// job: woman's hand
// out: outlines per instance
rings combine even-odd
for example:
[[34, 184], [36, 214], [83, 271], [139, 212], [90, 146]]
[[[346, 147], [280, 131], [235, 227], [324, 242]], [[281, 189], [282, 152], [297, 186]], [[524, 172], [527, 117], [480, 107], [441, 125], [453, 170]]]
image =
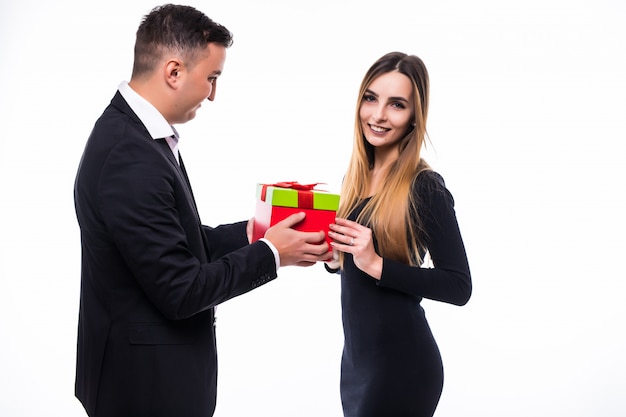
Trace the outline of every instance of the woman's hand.
[[336, 218], [336, 223], [330, 225], [329, 236], [334, 240], [331, 243], [332, 248], [339, 251], [352, 254], [355, 265], [361, 270], [374, 278], [381, 279], [383, 260], [375, 251], [371, 229], [359, 224], [359, 223], [342, 218]]
[[331, 253], [332, 253], [331, 257], [327, 260], [325, 262], [328, 268], [333, 271], [338, 271], [341, 267], [339, 259], [339, 254], [337, 250], [338, 249], [332, 248]]

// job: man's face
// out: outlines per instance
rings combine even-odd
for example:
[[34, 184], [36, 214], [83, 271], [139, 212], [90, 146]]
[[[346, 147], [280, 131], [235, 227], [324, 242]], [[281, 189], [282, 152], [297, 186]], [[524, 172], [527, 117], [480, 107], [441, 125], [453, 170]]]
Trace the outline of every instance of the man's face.
[[194, 118], [197, 110], [205, 99], [212, 101], [215, 96], [218, 77], [222, 72], [226, 56], [226, 47], [211, 42], [200, 56], [199, 60], [193, 68], [184, 67], [181, 73], [180, 87], [178, 91], [173, 111], [174, 119], [169, 122], [172, 124], [177, 124], [184, 123]]

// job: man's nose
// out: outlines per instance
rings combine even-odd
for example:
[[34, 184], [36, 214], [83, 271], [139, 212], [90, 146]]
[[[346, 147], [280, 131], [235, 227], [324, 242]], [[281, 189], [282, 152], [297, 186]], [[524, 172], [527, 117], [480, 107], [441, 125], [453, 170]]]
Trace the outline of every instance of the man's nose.
[[214, 82], [212, 86], [212, 88], [211, 92], [207, 98], [209, 101], [213, 101], [215, 97], [216, 89], [216, 83]]

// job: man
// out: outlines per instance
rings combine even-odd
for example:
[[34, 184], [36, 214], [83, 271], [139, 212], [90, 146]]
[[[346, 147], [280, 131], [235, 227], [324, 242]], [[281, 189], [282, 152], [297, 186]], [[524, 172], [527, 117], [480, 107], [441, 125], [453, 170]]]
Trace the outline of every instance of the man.
[[214, 306], [276, 278], [278, 266], [296, 265], [307, 266], [326, 259], [328, 249], [323, 232], [307, 233], [291, 229], [305, 217], [303, 213], [295, 214], [268, 230], [262, 240], [250, 244], [253, 220], [212, 228], [201, 225], [183, 162], [177, 151], [177, 134], [172, 125], [192, 120], [203, 100], [214, 100], [217, 80], [222, 71], [227, 49], [233, 42], [229, 31], [192, 7], [166, 5], [153, 9], [144, 19], [137, 32], [134, 66], [130, 83], [123, 83], [94, 127], [85, 148], [75, 181], [75, 206], [81, 232], [82, 252], [81, 296], [78, 331], [76, 395], [91, 417], [149, 416], [206, 417], [213, 415], [216, 400], [217, 366], [214, 321]]

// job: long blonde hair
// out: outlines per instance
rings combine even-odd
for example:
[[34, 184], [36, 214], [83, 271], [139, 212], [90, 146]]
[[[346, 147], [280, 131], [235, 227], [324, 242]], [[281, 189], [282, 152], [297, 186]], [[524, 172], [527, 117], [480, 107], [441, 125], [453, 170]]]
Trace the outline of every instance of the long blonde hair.
[[427, 137], [426, 126], [429, 96], [429, 77], [425, 66], [421, 59], [416, 56], [398, 52], [391, 52], [381, 57], [369, 68], [362, 81], [356, 107], [353, 151], [342, 186], [338, 217], [346, 218], [368, 195], [370, 183], [370, 172], [374, 165], [374, 147], [365, 140], [360, 120], [360, 108], [365, 92], [374, 79], [385, 73], [397, 71], [407, 76], [413, 84], [414, 116], [414, 126], [399, 142], [399, 157], [387, 170], [385, 177], [357, 217], [357, 222], [371, 228], [376, 239], [379, 255], [412, 265], [420, 264], [425, 250], [417, 207], [418, 203], [411, 189], [414, 179], [420, 172], [431, 169], [421, 157], [421, 151]]

